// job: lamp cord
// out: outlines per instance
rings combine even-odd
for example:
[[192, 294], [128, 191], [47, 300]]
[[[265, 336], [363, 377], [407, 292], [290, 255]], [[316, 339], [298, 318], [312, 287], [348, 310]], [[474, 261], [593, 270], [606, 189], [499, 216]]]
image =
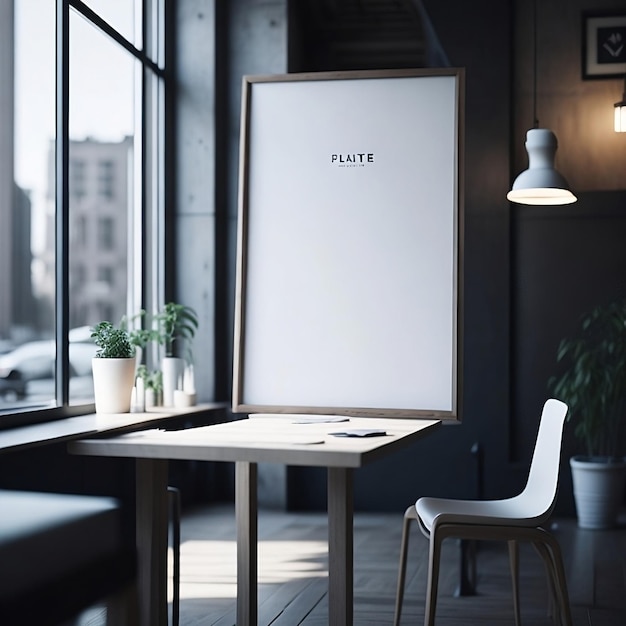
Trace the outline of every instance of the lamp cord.
[[534, 0], [533, 5], [533, 116], [534, 128], [539, 128], [539, 123], [537, 117], [537, 1]]

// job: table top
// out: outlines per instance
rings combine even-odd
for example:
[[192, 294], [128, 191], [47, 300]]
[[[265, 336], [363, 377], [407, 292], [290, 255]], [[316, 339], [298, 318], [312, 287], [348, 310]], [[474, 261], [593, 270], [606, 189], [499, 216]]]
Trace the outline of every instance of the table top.
[[23, 450], [38, 446], [71, 441], [94, 435], [109, 434], [139, 430], [168, 423], [173, 418], [200, 413], [208, 413], [222, 411], [227, 405], [223, 403], [205, 403], [180, 409], [160, 407], [155, 407], [140, 413], [104, 414], [92, 413], [10, 428], [0, 431], [0, 454]]
[[[174, 431], [154, 429], [107, 438], [90, 438], [68, 443], [68, 452], [75, 454], [98, 456], [235, 462], [265, 462], [295, 465], [357, 468], [369, 462], [410, 444], [440, 426], [439, 420], [328, 416], [278, 415], [263, 414], [225, 423]], [[339, 432], [371, 436], [335, 436]]]

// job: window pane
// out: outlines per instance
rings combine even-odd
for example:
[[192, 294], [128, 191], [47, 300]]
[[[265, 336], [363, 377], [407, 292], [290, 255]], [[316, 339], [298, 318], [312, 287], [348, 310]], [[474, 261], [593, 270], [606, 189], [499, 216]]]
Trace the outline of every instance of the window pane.
[[[69, 248], [70, 290], [70, 328], [85, 329], [105, 319], [117, 324], [128, 309], [127, 297], [132, 266], [128, 251], [132, 237], [132, 210], [136, 195], [134, 180], [134, 88], [136, 61], [126, 51], [80, 16], [70, 13], [70, 131], [69, 214], [70, 240], [76, 244]], [[88, 349], [78, 353], [78, 342], [70, 342], [70, 361], [75, 374], [70, 383], [71, 403], [77, 403], [93, 397], [90, 367], [87, 363]], [[72, 350], [76, 353], [76, 365], [72, 360]], [[82, 381], [81, 372], [86, 373]]]
[[84, 0], [85, 4], [90, 8], [129, 41], [139, 48], [142, 44], [141, 39], [142, 5], [140, 1], [130, 0]]
[[20, 406], [35, 404], [50, 405], [54, 399], [54, 300], [55, 296], [54, 249], [46, 244], [54, 239], [54, 215], [51, 211], [54, 195], [54, 177], [48, 179], [48, 156], [55, 134], [55, 3], [44, 0], [18, 0], [0, 3], [0, 139], [0, 265], [3, 269], [0, 276], [0, 412]]

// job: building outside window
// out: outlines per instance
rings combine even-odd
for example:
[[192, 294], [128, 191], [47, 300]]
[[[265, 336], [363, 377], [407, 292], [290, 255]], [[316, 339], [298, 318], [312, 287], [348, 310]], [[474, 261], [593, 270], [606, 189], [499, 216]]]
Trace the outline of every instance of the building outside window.
[[80, 248], [86, 248], [88, 245], [88, 226], [87, 217], [84, 215], [77, 215], [75, 220], [70, 226], [70, 240], [73, 246]]
[[115, 167], [115, 162], [108, 160], [102, 160], [98, 162], [98, 195], [102, 198], [109, 200], [114, 199], [115, 183], [115, 179], [114, 175]]
[[[163, 190], [155, 181], [162, 179], [164, 100], [164, 0], [65, 0], [59, 1], [9, 0], [0, 2], [0, 170], [0, 264], [5, 270], [0, 275], [0, 423], [17, 409], [37, 411], [72, 405], [90, 405], [93, 401], [90, 367], [75, 367], [74, 360], [88, 361], [95, 350], [85, 330], [104, 318], [115, 322], [145, 306], [141, 293], [155, 300], [162, 287], [158, 245], [148, 253], [141, 243], [163, 229]], [[31, 381], [25, 364], [27, 359], [44, 358], [46, 376]], [[149, 11], [150, 19], [143, 19], [144, 8]]]
[[[87, 193], [86, 173], [86, 163], [82, 160], [73, 158], [70, 162], [70, 190], [69, 192], [71, 197], [77, 200], [81, 200]], [[54, 161], [51, 161], [50, 165], [54, 165]]]
[[115, 224], [113, 217], [97, 217], [97, 247], [98, 251], [113, 251], [115, 238], [114, 231]]
[[109, 266], [100, 266], [98, 269], [98, 274], [97, 281], [112, 287], [114, 285], [115, 279], [115, 273], [113, 268]]

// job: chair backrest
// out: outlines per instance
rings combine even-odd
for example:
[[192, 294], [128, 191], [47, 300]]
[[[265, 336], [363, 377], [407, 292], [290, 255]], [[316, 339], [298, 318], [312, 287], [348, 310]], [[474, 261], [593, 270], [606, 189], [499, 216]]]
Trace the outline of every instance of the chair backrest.
[[533, 510], [535, 516], [545, 519], [552, 513], [556, 500], [559, 474], [563, 428], [568, 409], [567, 404], [555, 399], [549, 399], [544, 404], [530, 469], [526, 486], [519, 498], [525, 501], [525, 505]]

